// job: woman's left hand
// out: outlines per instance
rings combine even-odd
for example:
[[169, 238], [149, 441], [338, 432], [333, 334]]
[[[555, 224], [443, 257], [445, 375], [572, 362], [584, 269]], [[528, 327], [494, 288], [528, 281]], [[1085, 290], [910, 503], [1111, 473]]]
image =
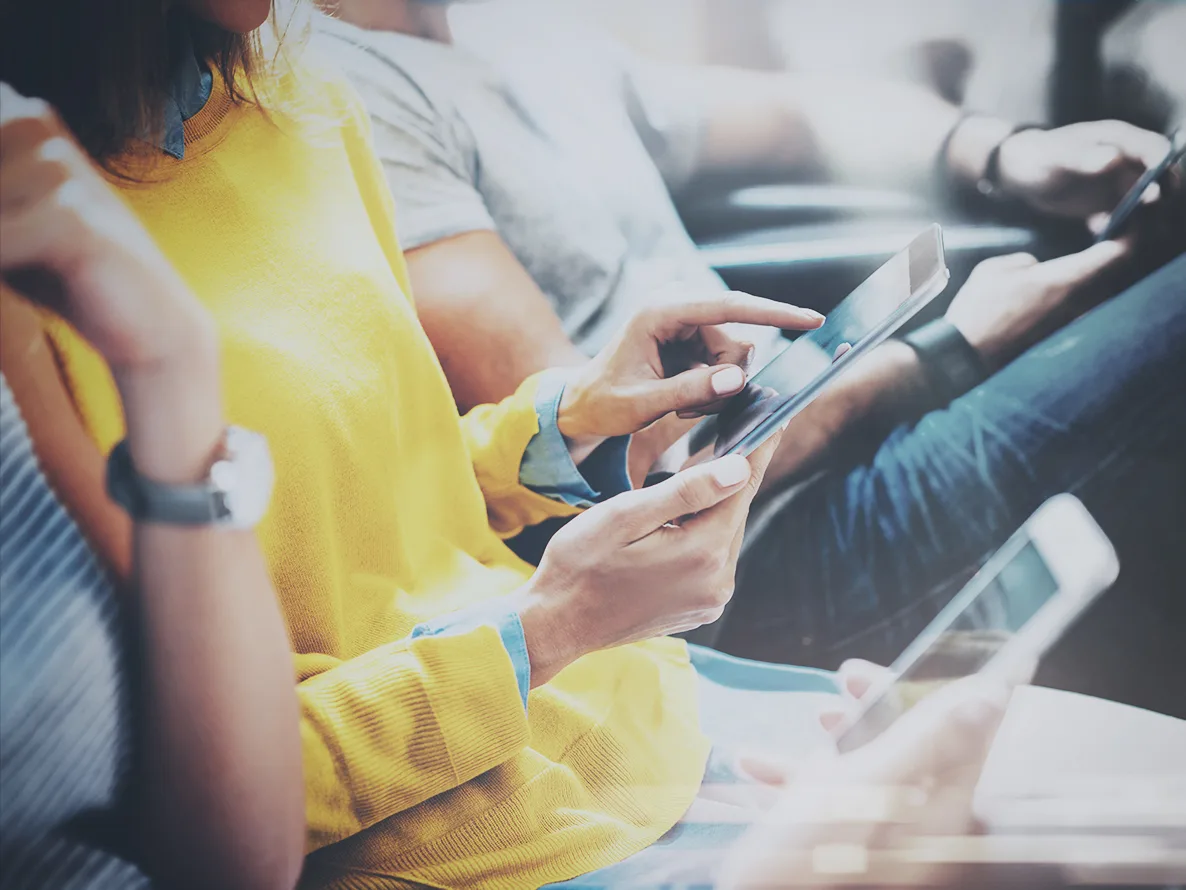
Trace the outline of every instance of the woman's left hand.
[[54, 109], [39, 99], [25, 97], [0, 82], [0, 271], [20, 292], [60, 313], [101, 353], [116, 374], [154, 371], [166, 364], [185, 365], [200, 351], [211, 352], [216, 339], [212, 320], [162, 254], [147, 231], [79, 145]]
[[723, 326], [732, 323], [771, 326], [786, 330], [810, 330], [820, 327], [825, 317], [813, 311], [733, 291], [709, 296], [675, 299], [639, 311], [613, 340], [593, 360], [572, 372], [560, 404], [559, 427], [573, 451], [586, 453], [606, 438], [636, 433], [662, 417], [676, 412], [683, 416], [713, 413], [744, 388], [753, 345], [732, 336]]

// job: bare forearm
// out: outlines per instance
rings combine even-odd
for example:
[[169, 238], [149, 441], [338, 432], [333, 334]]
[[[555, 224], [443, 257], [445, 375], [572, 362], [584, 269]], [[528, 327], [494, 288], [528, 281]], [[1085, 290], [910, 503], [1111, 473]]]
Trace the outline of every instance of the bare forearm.
[[903, 343], [891, 340], [872, 352], [855, 365], [816, 401], [792, 421], [767, 472], [766, 486], [810, 473], [830, 454], [847, 449], [863, 440], [877, 438], [899, 421], [910, 407], [924, 397], [926, 383], [916, 353]]
[[471, 232], [409, 251], [408, 262], [420, 320], [443, 367], [460, 412], [465, 413], [478, 404], [494, 404], [513, 394], [527, 377], [547, 368], [582, 364], [587, 358], [568, 338], [550, 302], [495, 232]]
[[780, 175], [825, 178], [849, 183], [926, 189], [932, 184], [940, 151], [948, 145], [948, 167], [955, 178], [972, 182], [982, 174], [989, 151], [1011, 131], [1007, 122], [978, 117], [963, 124], [948, 143], [948, 136], [960, 121], [960, 110], [928, 90], [907, 84], [829, 76], [784, 75], [715, 68], [704, 70], [701, 77], [708, 118], [701, 172], [752, 168]]
[[[288, 639], [259, 547], [252, 532], [176, 527], [140, 523], [135, 538], [143, 703], [139, 771], [146, 857], [172, 886], [266, 888], [292, 887], [303, 855], [304, 802], [295, 685]], [[224, 431], [215, 370], [201, 367], [200, 361], [179, 380], [169, 372], [121, 377], [133, 461], [144, 476], [173, 484], [193, 483], [204, 476]]]

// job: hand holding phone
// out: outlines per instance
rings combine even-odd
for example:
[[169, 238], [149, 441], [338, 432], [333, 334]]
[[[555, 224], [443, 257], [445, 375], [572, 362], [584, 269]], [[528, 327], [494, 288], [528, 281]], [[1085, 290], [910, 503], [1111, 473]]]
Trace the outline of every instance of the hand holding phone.
[[861, 709], [842, 730], [836, 743], [843, 752], [867, 744], [918, 702], [951, 681], [977, 674], [988, 674], [1007, 680], [1034, 668], [1042, 656], [1089, 605], [1114, 582], [1119, 570], [1114, 548], [1081, 503], [1071, 495], [1059, 495], [1042, 506], [894, 662], [878, 684], [863, 697]]
[[1096, 242], [1111, 240], [1122, 234], [1136, 210], [1140, 207], [1143, 198], [1149, 187], [1162, 178], [1186, 153], [1186, 128], [1179, 128], [1170, 136], [1170, 148], [1161, 162], [1146, 171], [1137, 181], [1113, 211], [1104, 227], [1096, 237]]

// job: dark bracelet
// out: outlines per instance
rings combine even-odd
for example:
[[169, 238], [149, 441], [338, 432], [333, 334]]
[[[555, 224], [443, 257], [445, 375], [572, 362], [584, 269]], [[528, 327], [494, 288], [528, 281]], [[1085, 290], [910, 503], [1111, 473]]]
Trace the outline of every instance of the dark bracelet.
[[942, 141], [935, 165], [935, 181], [941, 193], [956, 203], [971, 207], [967, 199], [988, 200], [997, 204], [1008, 203], [1010, 198], [1001, 187], [1000, 176], [1000, 152], [1005, 142], [1011, 137], [1027, 130], [1044, 129], [1041, 125], [1030, 123], [1016, 125], [990, 151], [981, 175], [971, 187], [956, 178], [951, 173], [949, 155], [951, 143], [956, 134], [968, 120], [980, 116], [975, 112], [963, 112]]
[[1000, 155], [1003, 145], [1012, 137], [1022, 132], [1037, 129], [1044, 129], [1038, 124], [1021, 124], [1014, 127], [1009, 134], [992, 148], [988, 156], [983, 174], [976, 182], [976, 191], [982, 196], [991, 200], [998, 201], [1008, 197], [1003, 190], [1000, 179]]
[[901, 341], [912, 348], [918, 356], [931, 389], [944, 405], [948, 404], [986, 380], [990, 373], [980, 355], [957, 328], [945, 318], [939, 318], [901, 337]]

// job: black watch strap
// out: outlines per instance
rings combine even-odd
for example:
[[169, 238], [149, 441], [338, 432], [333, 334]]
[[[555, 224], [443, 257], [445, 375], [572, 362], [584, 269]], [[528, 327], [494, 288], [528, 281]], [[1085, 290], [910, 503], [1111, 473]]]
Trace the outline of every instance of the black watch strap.
[[930, 385], [936, 396], [946, 405], [986, 380], [989, 375], [987, 367], [979, 354], [958, 329], [945, 318], [939, 318], [901, 337], [901, 341], [912, 348], [918, 356]]
[[993, 146], [987, 158], [985, 168], [980, 178], [976, 184], [976, 191], [987, 199], [1000, 200], [1005, 197], [1002, 187], [1000, 171], [1000, 154], [1005, 142], [1017, 134], [1034, 129], [1043, 129], [1040, 125], [1027, 123], [1016, 125], [1006, 137]]
[[198, 526], [218, 524], [230, 516], [222, 493], [207, 483], [195, 485], [162, 485], [146, 479], [136, 471], [126, 440], [119, 443], [109, 455], [107, 471], [108, 495], [135, 520], [175, 525]]

